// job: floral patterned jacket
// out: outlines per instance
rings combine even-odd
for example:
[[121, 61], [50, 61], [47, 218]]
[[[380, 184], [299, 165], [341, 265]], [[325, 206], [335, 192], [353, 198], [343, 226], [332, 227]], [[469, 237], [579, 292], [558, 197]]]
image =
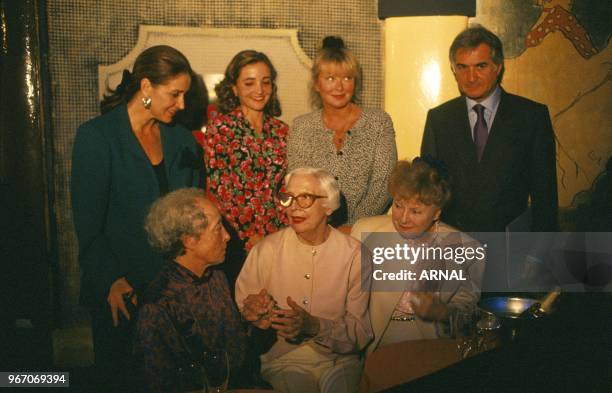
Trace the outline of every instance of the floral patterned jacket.
[[221, 213], [237, 231], [241, 239], [247, 241], [254, 236], [264, 236], [274, 232], [288, 223], [283, 209], [277, 205], [274, 199], [275, 194], [281, 186], [287, 167], [287, 150], [286, 143], [289, 130], [287, 124], [278, 119], [265, 115], [262, 133], [257, 135], [239, 107], [227, 114], [221, 114], [210, 120], [207, 126], [204, 144], [204, 156], [207, 169], [207, 194], [215, 202]]

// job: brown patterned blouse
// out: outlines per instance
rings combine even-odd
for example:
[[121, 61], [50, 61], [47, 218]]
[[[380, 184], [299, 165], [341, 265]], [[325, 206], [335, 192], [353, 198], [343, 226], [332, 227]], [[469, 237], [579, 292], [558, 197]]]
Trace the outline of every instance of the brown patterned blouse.
[[145, 379], [149, 391], [167, 392], [177, 388], [178, 368], [201, 360], [203, 352], [209, 349], [225, 349], [229, 357], [231, 371], [238, 370], [242, 365], [246, 351], [246, 335], [237, 310], [231, 298], [226, 279], [221, 271], [211, 268], [200, 278], [184, 267], [173, 261], [164, 266], [145, 294], [139, 314], [135, 344], [136, 359], [143, 362]]

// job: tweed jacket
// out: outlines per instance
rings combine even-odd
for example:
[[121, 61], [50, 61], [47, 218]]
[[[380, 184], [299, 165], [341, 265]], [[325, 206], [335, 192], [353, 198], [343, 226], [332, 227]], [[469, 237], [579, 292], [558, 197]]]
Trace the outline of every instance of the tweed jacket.
[[364, 108], [361, 116], [348, 133], [341, 151], [337, 152], [333, 140], [333, 131], [327, 129], [322, 120], [322, 109], [296, 118], [290, 131], [288, 142], [288, 160], [289, 170], [304, 166], [323, 168], [331, 173], [339, 183], [341, 191], [346, 199], [348, 211], [348, 224], [351, 225], [360, 218], [382, 214], [389, 205], [391, 199], [387, 191], [387, 184], [392, 170], [397, 160], [397, 154], [393, 124], [388, 114], [381, 110]]

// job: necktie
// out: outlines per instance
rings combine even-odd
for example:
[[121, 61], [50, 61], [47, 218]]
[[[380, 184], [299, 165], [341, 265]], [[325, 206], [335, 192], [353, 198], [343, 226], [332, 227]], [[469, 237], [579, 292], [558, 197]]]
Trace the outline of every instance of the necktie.
[[474, 127], [474, 142], [476, 146], [476, 149], [478, 161], [480, 161], [485, 148], [488, 136], [488, 128], [484, 117], [484, 113], [485, 107], [479, 104], [475, 104], [473, 108], [477, 115], [477, 120]]

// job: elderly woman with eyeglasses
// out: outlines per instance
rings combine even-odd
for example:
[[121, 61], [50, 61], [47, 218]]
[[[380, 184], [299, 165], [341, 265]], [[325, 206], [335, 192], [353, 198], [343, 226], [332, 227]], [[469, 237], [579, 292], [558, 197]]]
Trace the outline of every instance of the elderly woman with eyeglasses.
[[360, 243], [328, 225], [328, 218], [339, 205], [339, 189], [336, 181], [326, 170], [310, 168], [296, 168], [285, 177], [286, 190], [278, 195], [279, 203], [285, 207], [290, 226], [262, 239], [250, 253], [236, 283], [236, 300], [244, 318], [260, 329], [274, 329], [278, 339], [267, 353], [262, 355], [262, 376], [279, 392], [352, 392], [356, 390], [362, 370], [360, 354], [372, 337], [368, 311], [370, 276], [366, 271], [362, 279]]

